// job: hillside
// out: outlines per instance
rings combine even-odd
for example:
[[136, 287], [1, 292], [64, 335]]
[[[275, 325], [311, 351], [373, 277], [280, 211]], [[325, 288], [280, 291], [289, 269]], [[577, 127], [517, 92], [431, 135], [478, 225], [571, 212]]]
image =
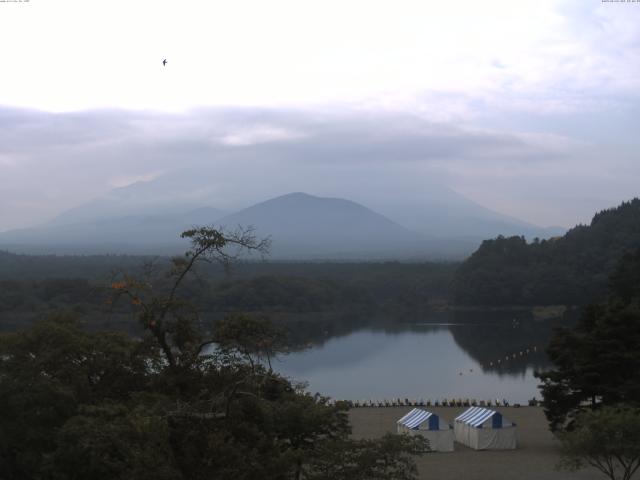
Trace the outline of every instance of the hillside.
[[581, 305], [602, 300], [606, 296], [608, 278], [623, 255], [640, 247], [640, 199], [636, 198], [615, 208], [602, 211], [596, 214], [589, 225], [578, 225], [561, 237], [528, 243], [523, 237], [501, 237], [484, 241], [476, 252], [460, 266], [453, 281], [453, 294], [457, 304], [478, 305], [501, 305], [508, 304], [523, 305], [570, 304]]
[[261, 236], [270, 236], [272, 240], [271, 258], [366, 258], [404, 256], [423, 251], [427, 238], [411, 231], [383, 216], [357, 203], [345, 199], [316, 197], [303, 193], [291, 193], [262, 202], [221, 219], [217, 222], [230, 228], [236, 225], [252, 225]]

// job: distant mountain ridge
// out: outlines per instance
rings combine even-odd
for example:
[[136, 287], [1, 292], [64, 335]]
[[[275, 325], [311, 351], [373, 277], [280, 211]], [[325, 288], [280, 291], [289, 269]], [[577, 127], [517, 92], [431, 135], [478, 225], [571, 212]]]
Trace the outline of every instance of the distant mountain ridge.
[[594, 215], [590, 225], [578, 225], [567, 232], [564, 236], [537, 242], [528, 243], [521, 237], [501, 237], [485, 241], [458, 269], [453, 284], [453, 293], [457, 303], [477, 305], [530, 305], [571, 304], [578, 305], [597, 302], [606, 296], [609, 275], [613, 272], [618, 262], [625, 254], [640, 248], [640, 199], [635, 198], [614, 208], [604, 210]]
[[357, 203], [344, 199], [316, 197], [302, 193], [292, 193], [265, 201], [232, 214], [225, 215], [218, 209], [202, 208], [179, 214], [161, 215], [139, 215], [83, 221], [72, 223], [54, 222], [36, 228], [16, 230], [0, 234], [0, 245], [20, 251], [43, 253], [67, 253], [74, 249], [82, 253], [134, 253], [171, 254], [183, 251], [188, 244], [178, 236], [182, 231], [194, 225], [213, 224], [231, 229], [241, 226], [253, 226], [259, 237], [272, 236], [271, 259], [303, 259], [386, 258], [424, 254], [427, 237], [409, 230]]
[[162, 176], [152, 181], [139, 181], [126, 186], [114, 188], [105, 194], [62, 212], [48, 223], [59, 225], [79, 223], [89, 221], [137, 216], [154, 216], [177, 215], [196, 210], [216, 204], [211, 198], [202, 194], [200, 185], [192, 186], [179, 176]]
[[0, 233], [0, 247], [27, 253], [100, 254], [106, 253], [159, 254], [173, 254], [184, 248], [188, 243], [178, 238], [181, 232], [195, 225], [212, 224], [226, 213], [211, 207], [203, 207], [188, 211], [162, 215], [133, 215], [116, 218], [77, 220], [73, 223], [53, 222], [37, 227]]
[[[484, 239], [502, 235], [524, 235], [528, 238], [562, 235], [566, 230], [562, 228], [543, 228], [485, 207], [444, 185], [427, 179], [420, 190], [403, 193], [403, 186], [392, 181], [385, 183], [366, 183], [369, 194], [354, 198], [348, 193], [318, 194], [323, 197], [348, 198], [386, 217], [410, 230], [431, 236], [446, 238], [462, 237], [472, 239], [479, 244]], [[236, 212], [245, 207], [261, 202], [266, 198], [276, 198], [277, 194], [266, 188], [264, 193], [248, 192], [244, 195], [219, 178], [218, 172], [205, 169], [186, 168], [161, 175], [149, 181], [139, 181], [123, 187], [118, 187], [101, 196], [59, 214], [51, 223], [68, 224], [104, 218], [119, 218], [128, 216], [176, 214], [209, 205], [230, 212]], [[247, 198], [239, 201], [243, 195]], [[229, 198], [235, 199], [231, 204]]]
[[[274, 237], [271, 258], [300, 260], [317, 259], [460, 259], [470, 254], [484, 237], [473, 233], [518, 231], [525, 235], [545, 236], [544, 230], [522, 222], [508, 223], [508, 218], [477, 205], [445, 188], [443, 194], [453, 206], [449, 209], [443, 206], [435, 210], [427, 205], [417, 213], [407, 212], [413, 220], [424, 218], [433, 223], [412, 229], [398, 221], [353, 201], [334, 197], [319, 197], [299, 192], [279, 196], [231, 213], [211, 207], [202, 206], [203, 198], [211, 200], [211, 192], [206, 188], [189, 190], [190, 175], [185, 174], [172, 183], [167, 176], [148, 182], [141, 182], [112, 190], [109, 194], [64, 212], [50, 222], [36, 227], [0, 233], [0, 247], [23, 253], [101, 254], [105, 253], [156, 254], [175, 254], [183, 251], [187, 244], [178, 237], [181, 232], [194, 225], [255, 226], [257, 235]], [[487, 218], [457, 218], [465, 212], [471, 216], [475, 210]]]
[[564, 234], [566, 229], [559, 227], [541, 227], [505, 214], [494, 211], [475, 202], [445, 186], [429, 184], [425, 186], [424, 196], [410, 201], [400, 202], [394, 205], [380, 205], [372, 203], [373, 208], [411, 230], [443, 238], [451, 238], [462, 237], [475, 239], [479, 244], [482, 240], [500, 235], [508, 236], [515, 235], [523, 235], [528, 238], [532, 239], [536, 237], [544, 238]]

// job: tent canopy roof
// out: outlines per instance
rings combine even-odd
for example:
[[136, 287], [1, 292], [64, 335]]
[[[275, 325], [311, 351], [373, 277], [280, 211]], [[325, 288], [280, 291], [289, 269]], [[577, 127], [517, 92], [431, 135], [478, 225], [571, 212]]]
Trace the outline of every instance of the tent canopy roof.
[[[417, 427], [426, 421], [429, 421], [431, 427], [432, 424], [439, 425], [438, 416], [430, 412], [420, 409], [414, 408], [408, 413], [397, 421], [398, 424], [403, 425], [407, 427], [412, 429]], [[438, 430], [438, 427], [434, 428]]]
[[455, 421], [464, 423], [473, 427], [480, 427], [484, 422], [493, 417], [494, 419], [493, 423], [495, 427], [502, 427], [502, 416], [499, 412], [481, 407], [471, 407], [456, 418]]

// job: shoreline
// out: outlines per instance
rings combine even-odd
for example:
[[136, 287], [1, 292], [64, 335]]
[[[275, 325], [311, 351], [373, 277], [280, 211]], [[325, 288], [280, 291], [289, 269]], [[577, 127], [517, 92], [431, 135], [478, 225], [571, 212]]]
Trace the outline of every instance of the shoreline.
[[528, 403], [511, 402], [505, 399], [485, 400], [478, 401], [475, 399], [458, 399], [454, 398], [448, 399], [445, 398], [441, 401], [436, 400], [432, 403], [431, 401], [410, 401], [407, 399], [403, 400], [399, 397], [395, 398], [380, 400], [361, 400], [339, 399], [332, 399], [331, 404], [346, 402], [349, 409], [362, 408], [366, 409], [389, 408], [403, 408], [403, 407], [428, 409], [439, 408], [468, 408], [477, 406], [487, 408], [494, 408], [509, 407], [513, 408], [532, 407], [540, 407], [540, 401], [536, 399], [533, 405], [529, 399]]

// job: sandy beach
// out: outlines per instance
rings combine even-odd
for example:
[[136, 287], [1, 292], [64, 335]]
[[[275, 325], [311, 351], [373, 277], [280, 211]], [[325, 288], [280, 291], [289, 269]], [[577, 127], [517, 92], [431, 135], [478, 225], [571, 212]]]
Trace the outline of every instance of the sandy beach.
[[[517, 449], [509, 451], [476, 451], [455, 442], [455, 451], [450, 453], [429, 453], [418, 458], [417, 462], [421, 479], [512, 480], [582, 479], [586, 480], [607, 478], [594, 469], [575, 472], [560, 471], [555, 468], [559, 458], [557, 442], [549, 430], [541, 407], [497, 407], [499, 411], [508, 419], [517, 424]], [[354, 438], [376, 438], [387, 432], [396, 432], [396, 421], [414, 407], [390, 407], [388, 408], [354, 408], [349, 412]], [[450, 422], [466, 408], [446, 407], [429, 407], [428, 409]]]

